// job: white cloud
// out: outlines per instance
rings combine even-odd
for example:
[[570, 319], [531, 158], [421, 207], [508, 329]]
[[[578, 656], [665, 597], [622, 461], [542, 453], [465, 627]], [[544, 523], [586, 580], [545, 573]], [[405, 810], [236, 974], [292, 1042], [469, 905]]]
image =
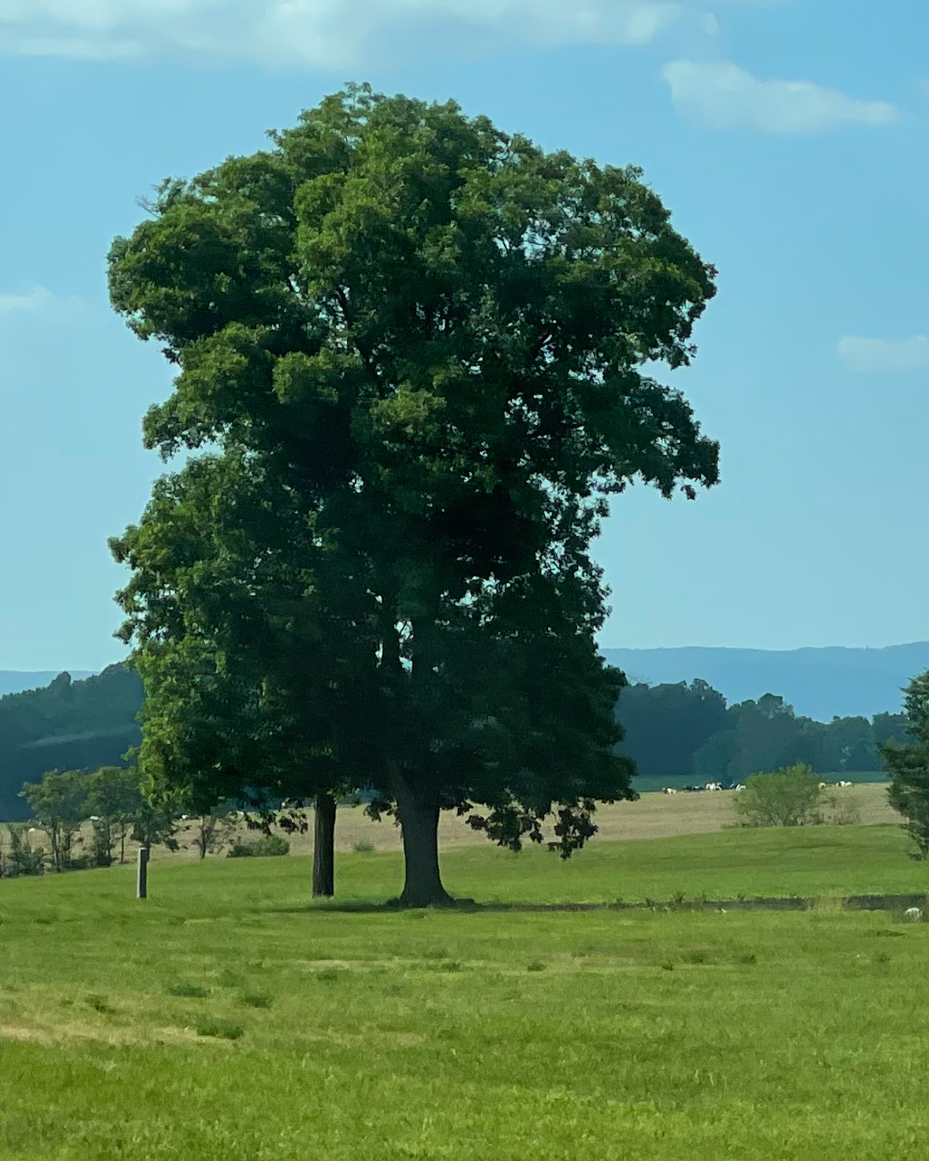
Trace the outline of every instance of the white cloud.
[[677, 61], [665, 65], [662, 74], [669, 85], [674, 105], [681, 114], [700, 127], [714, 129], [752, 128], [768, 133], [813, 134], [849, 125], [877, 126], [891, 124], [899, 120], [899, 113], [893, 105], [883, 101], [863, 101], [852, 98], [837, 90], [824, 88], [807, 81], [758, 80], [732, 62], [707, 63]]
[[929, 366], [929, 335], [915, 335], [905, 339], [894, 340], [848, 336], [843, 337], [838, 344], [837, 351], [840, 358], [851, 371], [872, 373], [906, 371]]
[[[27, 324], [23, 321], [14, 324], [12, 320], [19, 320], [40, 314], [60, 320], [88, 309], [88, 302], [78, 296], [70, 295], [59, 295], [38, 284], [18, 292], [0, 291], [0, 324], [15, 325], [17, 331]], [[5, 333], [9, 333], [9, 327], [5, 326]]]
[[46, 308], [53, 303], [55, 296], [44, 287], [37, 286], [23, 293], [0, 293], [0, 317], [23, 313], [33, 313]]
[[334, 69], [361, 63], [383, 50], [385, 39], [396, 46], [444, 36], [446, 43], [584, 44], [634, 45], [647, 43], [688, 12], [685, 4], [674, 0], [0, 0], [0, 52], [28, 55], [56, 55], [96, 59], [181, 51], [258, 58], [272, 65], [304, 64]]

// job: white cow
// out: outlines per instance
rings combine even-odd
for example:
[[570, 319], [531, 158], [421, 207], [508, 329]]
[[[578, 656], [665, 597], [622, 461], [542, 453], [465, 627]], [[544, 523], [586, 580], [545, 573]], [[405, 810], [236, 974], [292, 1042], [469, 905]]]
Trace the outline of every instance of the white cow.
[[853, 786], [852, 782], [848, 781], [841, 780], [836, 783], [836, 787], [841, 788], [845, 788]]
[[705, 790], [710, 791], [720, 791], [722, 787], [721, 783], [717, 782], [710, 782], [705, 785]]
[[825, 789], [827, 784], [824, 782], [819, 782], [818, 785], [818, 789], [821, 790]]
[[661, 792], [666, 795], [675, 795], [679, 792], [674, 788], [664, 787]]
[[911, 921], [916, 921], [922, 917], [922, 912], [920, 908], [916, 907], [909, 907], [904, 913], [906, 918]]

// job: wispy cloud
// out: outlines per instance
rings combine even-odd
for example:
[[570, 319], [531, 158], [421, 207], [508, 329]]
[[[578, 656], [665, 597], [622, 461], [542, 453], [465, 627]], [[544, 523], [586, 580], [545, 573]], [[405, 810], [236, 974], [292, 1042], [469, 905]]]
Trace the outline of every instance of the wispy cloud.
[[915, 335], [904, 339], [888, 339], [845, 336], [838, 343], [837, 354], [850, 370], [866, 373], [901, 372], [929, 366], [929, 335]]
[[821, 87], [809, 81], [759, 80], [732, 62], [703, 63], [688, 61], [676, 61], [665, 65], [662, 75], [670, 87], [673, 102], [680, 114], [699, 127], [721, 130], [749, 127], [770, 134], [815, 134], [849, 125], [878, 126], [891, 124], [899, 120], [899, 111], [887, 101], [860, 101], [837, 90]]
[[55, 296], [45, 287], [37, 286], [27, 291], [19, 293], [0, 293], [0, 317], [24, 313], [33, 313], [49, 307], [55, 300]]
[[387, 42], [399, 46], [412, 37], [418, 43], [441, 40], [448, 45], [516, 43], [535, 45], [590, 44], [637, 45], [647, 43], [687, 13], [688, 7], [677, 0], [0, 0], [0, 52], [102, 58], [165, 53], [190, 52], [257, 58], [273, 65], [305, 64], [336, 69], [365, 62]]

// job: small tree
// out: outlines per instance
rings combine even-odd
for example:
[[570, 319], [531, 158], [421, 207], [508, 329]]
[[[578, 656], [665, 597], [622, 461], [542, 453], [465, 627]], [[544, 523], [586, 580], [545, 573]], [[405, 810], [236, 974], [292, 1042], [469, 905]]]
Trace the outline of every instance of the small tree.
[[89, 775], [87, 809], [92, 818], [93, 827], [94, 854], [97, 865], [105, 866], [113, 863], [115, 847], [119, 846], [119, 863], [125, 863], [125, 844], [131, 830], [133, 820], [140, 810], [142, 801], [137, 769], [114, 766], [103, 766]]
[[212, 812], [208, 812], [195, 819], [193, 844], [202, 860], [210, 853], [217, 853], [222, 850], [229, 838], [232, 829], [228, 815]]
[[25, 784], [21, 794], [28, 802], [34, 818], [48, 834], [53, 864], [58, 872], [70, 867], [74, 840], [80, 841], [79, 834], [82, 821], [87, 817], [88, 776], [84, 772], [75, 770], [62, 772], [53, 770], [44, 775], [41, 783]]
[[905, 710], [907, 722], [907, 732], [915, 742], [909, 746], [892, 738], [879, 747], [884, 763], [893, 778], [887, 794], [892, 807], [905, 818], [904, 828], [916, 845], [920, 858], [929, 858], [929, 670], [910, 682], [905, 691]]
[[163, 845], [173, 851], [179, 850], [179, 843], [175, 836], [179, 828], [177, 820], [179, 812], [177, 800], [150, 801], [143, 793], [141, 802], [132, 820], [132, 839], [145, 847]]
[[796, 826], [815, 821], [820, 794], [818, 778], [809, 766], [796, 764], [776, 772], [757, 773], [747, 778], [746, 787], [735, 800], [735, 810], [745, 821], [746, 825], [759, 827], [772, 826]]
[[45, 869], [45, 852], [43, 848], [33, 848], [29, 838], [28, 825], [24, 823], [10, 823], [7, 828], [9, 837], [9, 849], [5, 858], [0, 863], [0, 875], [7, 877], [17, 877], [21, 875], [41, 875]]
[[861, 825], [861, 803], [858, 797], [854, 796], [846, 789], [833, 789], [823, 793], [823, 804], [827, 810], [825, 821], [831, 825], [840, 826]]

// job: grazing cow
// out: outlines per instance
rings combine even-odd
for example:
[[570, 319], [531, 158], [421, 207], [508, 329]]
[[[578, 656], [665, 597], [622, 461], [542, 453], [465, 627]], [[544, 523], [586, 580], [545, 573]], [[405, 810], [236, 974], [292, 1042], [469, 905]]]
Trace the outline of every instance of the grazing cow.
[[662, 787], [662, 793], [666, 795], [674, 795], [678, 792], [676, 788]]
[[722, 787], [721, 783], [717, 782], [710, 782], [705, 785], [704, 789], [707, 791], [720, 791]]
[[838, 781], [835, 785], [839, 788], [846, 788], [852, 786], [852, 782], [842, 780], [844, 781]]
[[737, 784], [732, 788], [736, 791], [743, 791], [747, 788], [745, 784]]
[[825, 782], [819, 782], [818, 785], [818, 789], [821, 790], [825, 789], [827, 785]]
[[914, 921], [920, 919], [922, 916], [922, 912], [920, 908], [916, 907], [909, 907], [904, 913], [907, 920]]

